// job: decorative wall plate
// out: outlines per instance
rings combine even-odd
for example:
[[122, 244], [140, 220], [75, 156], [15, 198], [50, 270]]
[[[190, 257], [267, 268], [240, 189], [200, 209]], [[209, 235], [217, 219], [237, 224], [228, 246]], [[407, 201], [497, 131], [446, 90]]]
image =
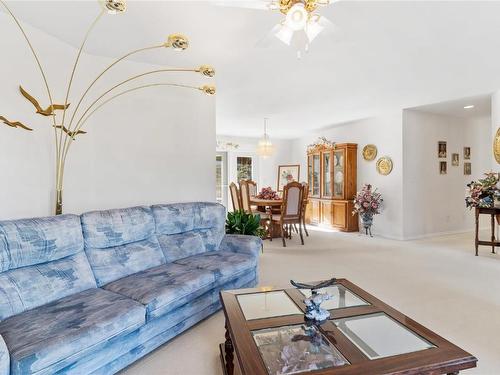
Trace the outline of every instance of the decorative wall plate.
[[363, 149], [362, 155], [363, 153], [363, 158], [367, 161], [372, 161], [376, 158], [377, 154], [377, 148], [376, 146], [372, 144], [367, 144]]
[[494, 138], [493, 147], [493, 151], [495, 159], [499, 165], [500, 163], [500, 128], [498, 128]]
[[390, 157], [386, 156], [385, 156], [378, 159], [376, 165], [378, 173], [382, 175], [389, 175], [391, 172], [393, 168], [393, 163]]

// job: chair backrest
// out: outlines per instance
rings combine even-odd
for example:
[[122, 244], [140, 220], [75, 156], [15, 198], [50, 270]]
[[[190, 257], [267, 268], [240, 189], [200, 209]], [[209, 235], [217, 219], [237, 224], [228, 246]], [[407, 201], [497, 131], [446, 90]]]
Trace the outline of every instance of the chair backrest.
[[305, 214], [305, 210], [308, 203], [309, 195], [309, 186], [307, 182], [302, 182], [303, 190], [303, 196], [302, 200], [303, 204], [303, 212], [301, 213]]
[[241, 203], [240, 192], [237, 186], [233, 181], [229, 186], [231, 197], [233, 209], [233, 211], [237, 211], [241, 209]]
[[284, 186], [283, 193], [283, 199], [282, 210], [281, 214], [283, 219], [296, 219], [300, 218], [302, 212], [303, 198], [303, 185], [297, 182], [292, 182]]
[[251, 197], [255, 197], [258, 194], [257, 189], [257, 185], [255, 181], [250, 180], [245, 181], [247, 182], [249, 189], [249, 193]]
[[242, 208], [246, 213], [250, 213], [252, 212], [250, 202], [250, 188], [247, 180], [241, 180], [240, 182], [240, 186], [241, 200]]

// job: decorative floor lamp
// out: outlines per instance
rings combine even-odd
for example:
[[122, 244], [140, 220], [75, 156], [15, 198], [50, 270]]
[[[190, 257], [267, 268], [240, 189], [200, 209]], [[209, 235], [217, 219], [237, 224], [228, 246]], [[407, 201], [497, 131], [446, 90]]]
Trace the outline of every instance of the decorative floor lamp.
[[[66, 158], [72, 144], [76, 137], [87, 133], [82, 128], [89, 118], [104, 105], [121, 96], [135, 91], [151, 87], [164, 86], [199, 90], [208, 95], [215, 95], [216, 90], [214, 85], [205, 85], [198, 87], [174, 83], [160, 82], [141, 85], [116, 93], [116, 89], [126, 84], [145, 76], [168, 72], [194, 72], [210, 78], [215, 76], [215, 71], [211, 66], [203, 65], [197, 68], [167, 68], [148, 71], [128, 78], [115, 85], [98, 96], [90, 105], [83, 109], [81, 105], [84, 99], [98, 80], [113, 67], [130, 56], [149, 50], [164, 48], [170, 48], [177, 51], [182, 51], [188, 48], [189, 42], [187, 38], [181, 34], [171, 34], [164, 43], [131, 51], [116, 60], [108, 66], [91, 82], [74, 107], [70, 117], [69, 100], [72, 85], [81, 54], [91, 31], [105, 13], [112, 14], [119, 14], [126, 11], [126, 0], [101, 0], [102, 9], [91, 24], [84, 37], [73, 65], [66, 92], [65, 100], [63, 104], [54, 103], [50, 87], [45, 73], [37, 54], [24, 29], [14, 14], [4, 0], [0, 0], [0, 2], [13, 19], [24, 37], [34, 57], [44, 82], [49, 103], [48, 107], [43, 108], [38, 101], [26, 91], [23, 87], [19, 87], [21, 95], [33, 104], [36, 113], [49, 119], [54, 131], [54, 136], [56, 160], [56, 179], [55, 184], [56, 198], [55, 215], [63, 214], [63, 187]], [[5, 125], [31, 132], [32, 128], [19, 121], [13, 121], [1, 115], [0, 119]]]

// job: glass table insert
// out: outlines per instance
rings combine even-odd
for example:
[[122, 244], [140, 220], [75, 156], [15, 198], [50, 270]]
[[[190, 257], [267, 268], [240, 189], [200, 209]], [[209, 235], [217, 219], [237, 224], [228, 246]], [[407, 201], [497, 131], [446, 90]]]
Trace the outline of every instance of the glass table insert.
[[252, 331], [253, 338], [259, 350], [261, 356], [266, 366], [269, 375], [282, 375], [295, 374], [317, 370], [341, 366], [350, 364], [345, 358], [324, 336], [315, 326], [297, 325], [290, 325], [274, 328], [269, 328]]
[[384, 313], [382, 312], [372, 314], [332, 320], [342, 333], [370, 359], [374, 359], [403, 354], [419, 351], [435, 347], [434, 345], [419, 336], [401, 324]]
[[267, 318], [290, 315], [303, 314], [302, 310], [296, 305], [284, 291], [272, 291], [268, 292], [262, 292], [238, 295], [237, 298], [239, 304], [242, 310], [246, 320], [250, 320]]
[[[337, 284], [332, 286], [323, 288], [317, 290], [321, 293], [326, 293], [330, 294], [333, 298], [322, 303], [321, 307], [329, 310], [349, 307], [360, 306], [364, 306], [371, 305], [345, 287], [339, 284]], [[307, 289], [300, 289], [300, 292], [307, 298], [311, 296], [311, 290]]]

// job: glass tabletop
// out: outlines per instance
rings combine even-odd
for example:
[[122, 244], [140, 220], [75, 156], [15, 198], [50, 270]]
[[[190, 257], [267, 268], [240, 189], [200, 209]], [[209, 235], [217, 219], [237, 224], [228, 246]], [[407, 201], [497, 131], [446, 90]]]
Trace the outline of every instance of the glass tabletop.
[[268, 372], [271, 375], [280, 375], [295, 374], [345, 365], [349, 363], [342, 355], [324, 336], [315, 326], [308, 327], [304, 325], [293, 325], [275, 328], [271, 328], [252, 331], [253, 338], [259, 350]]
[[272, 291], [268, 292], [262, 292], [238, 295], [237, 299], [244, 314], [246, 320], [261, 319], [265, 318], [289, 315], [302, 314], [303, 313], [284, 291]]
[[[321, 307], [329, 310], [348, 307], [369, 305], [369, 303], [365, 301], [342, 285], [338, 284], [329, 287], [318, 289], [319, 293], [326, 293], [330, 294], [333, 298], [322, 303]], [[307, 298], [311, 296], [311, 290], [307, 289], [300, 289], [300, 292]]]
[[367, 315], [351, 317], [339, 319], [333, 319], [334, 324], [370, 359], [374, 359], [424, 350], [436, 347], [384, 313], [376, 313]]

